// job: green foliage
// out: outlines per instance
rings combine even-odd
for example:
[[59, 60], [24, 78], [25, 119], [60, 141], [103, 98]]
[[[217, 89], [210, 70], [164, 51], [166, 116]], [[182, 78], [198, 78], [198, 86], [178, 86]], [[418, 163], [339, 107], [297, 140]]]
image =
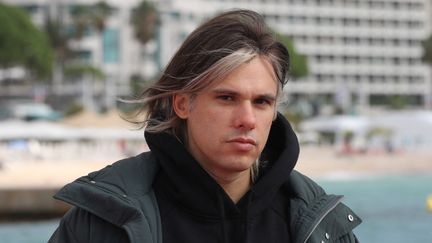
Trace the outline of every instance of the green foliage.
[[429, 64], [432, 65], [432, 35], [427, 38], [427, 39], [422, 42], [423, 50], [424, 51], [423, 54], [422, 59], [424, 62]]
[[104, 1], [100, 1], [92, 5], [92, 24], [97, 30], [101, 32], [105, 29], [106, 19], [113, 13], [114, 9], [108, 4]]
[[89, 65], [68, 65], [70, 66], [66, 66], [64, 72], [65, 72], [65, 76], [69, 78], [76, 79], [80, 78], [84, 76], [90, 76], [96, 79], [102, 79], [106, 76], [105, 75], [102, 70], [96, 67]]
[[373, 127], [369, 129], [366, 135], [366, 136], [369, 140], [370, 138], [378, 136], [389, 137], [393, 134], [393, 132], [390, 128], [380, 127]]
[[154, 80], [145, 78], [140, 74], [132, 74], [129, 81], [130, 87], [132, 91], [133, 94], [138, 95], [148, 86], [152, 84]]
[[135, 36], [140, 43], [144, 45], [150, 40], [154, 38], [159, 20], [157, 11], [153, 4], [143, 0], [133, 11], [131, 18], [131, 22], [133, 26], [134, 30]]
[[290, 67], [291, 65], [290, 75], [295, 78], [305, 77], [309, 74], [309, 70], [307, 60], [305, 56], [298, 53], [295, 48], [293, 41], [289, 38], [288, 37], [275, 32], [275, 35], [278, 40], [288, 49], [290, 56]]
[[81, 104], [73, 103], [72, 104], [68, 106], [65, 112], [65, 116], [68, 117], [78, 114], [84, 111], [84, 107]]
[[73, 22], [73, 28], [74, 26], [73, 32], [73, 36], [78, 40], [82, 39], [87, 28], [89, 28], [91, 24], [91, 11], [89, 7], [85, 5], [75, 5], [71, 6], [70, 14]]
[[51, 72], [53, 59], [53, 54], [46, 35], [35, 27], [29, 17], [24, 10], [1, 3], [0, 4], [0, 21], [1, 25], [0, 32], [0, 68], [6, 68], [16, 66], [23, 66], [25, 67], [41, 78], [49, 76]]
[[88, 29], [93, 28], [100, 32], [104, 31], [107, 18], [111, 15], [114, 9], [108, 4], [104, 1], [100, 1], [92, 5], [73, 5], [70, 12], [72, 19], [74, 27], [74, 37], [77, 39], [81, 39], [84, 35], [85, 31]]
[[68, 44], [69, 37], [65, 27], [58, 20], [54, 20], [49, 16], [46, 17], [44, 27], [45, 31], [51, 46], [55, 53], [56, 60], [62, 62], [69, 57], [71, 52], [69, 47]]
[[300, 124], [304, 119], [300, 113], [291, 111], [292, 110], [287, 109], [283, 111], [282, 110], [282, 114], [289, 120], [291, 125], [292, 125], [295, 130], [298, 130]]
[[400, 110], [404, 108], [410, 103], [409, 101], [409, 97], [406, 97], [398, 95], [395, 95], [388, 97], [388, 102], [389, 106], [391, 109]]

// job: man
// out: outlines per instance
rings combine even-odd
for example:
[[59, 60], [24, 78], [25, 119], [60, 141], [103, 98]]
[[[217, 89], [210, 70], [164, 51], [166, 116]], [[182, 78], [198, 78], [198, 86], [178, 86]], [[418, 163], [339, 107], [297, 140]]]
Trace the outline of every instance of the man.
[[285, 47], [274, 38], [259, 14], [244, 9], [222, 13], [202, 25], [189, 36], [174, 56], [157, 82], [142, 93], [142, 97], [134, 102], [141, 102], [148, 116], [145, 122], [145, 137], [151, 151], [115, 163], [111, 166], [78, 179], [61, 190], [55, 197], [76, 206], [65, 215], [49, 242], [125, 242], [158, 243], [186, 242], [190, 243], [267, 242], [358, 242], [352, 231], [361, 221], [351, 210], [340, 202], [341, 197], [325, 194], [323, 190], [308, 178], [293, 170], [298, 157], [299, 149], [295, 134], [283, 116], [277, 113], [277, 101], [287, 80], [289, 54]]

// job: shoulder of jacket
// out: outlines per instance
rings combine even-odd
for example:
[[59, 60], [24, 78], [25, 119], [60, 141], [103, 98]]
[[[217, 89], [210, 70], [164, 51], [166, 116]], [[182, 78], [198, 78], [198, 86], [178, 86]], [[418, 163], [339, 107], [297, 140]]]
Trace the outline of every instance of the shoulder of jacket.
[[111, 223], [108, 223], [100, 217], [96, 216], [81, 208], [73, 207], [62, 218], [57, 229], [53, 234], [47, 243], [53, 243], [68, 242], [72, 243], [85, 242], [97, 242], [112, 243], [129, 242], [127, 234], [128, 233], [121, 228]]
[[156, 175], [158, 170], [158, 166], [155, 158], [151, 152], [147, 152], [137, 156], [121, 160], [99, 171], [93, 172], [86, 176], [81, 177], [63, 187], [54, 197], [55, 198], [69, 203], [118, 227], [125, 229], [128, 233], [129, 237], [133, 237], [133, 242], [142, 242], [142, 239], [152, 239], [154, 240], [144, 242], [158, 242], [155, 239], [161, 239], [160, 221], [159, 210], [152, 186], [153, 180]]
[[100, 195], [113, 195], [123, 197], [137, 198], [147, 194], [152, 190], [152, 184], [155, 176], [158, 170], [158, 165], [154, 156], [151, 152], [146, 152], [139, 155], [121, 160], [109, 165], [102, 169], [81, 177], [63, 187], [54, 197], [75, 205], [73, 200], [80, 197], [88, 191], [91, 191], [91, 194], [95, 196]]
[[310, 178], [303, 174], [295, 170], [293, 170], [290, 176], [285, 184], [285, 186], [293, 196], [302, 200], [307, 204], [316, 200], [316, 199], [326, 195], [326, 193], [323, 188]]
[[121, 194], [129, 194], [127, 195], [141, 194], [144, 192], [148, 192], [151, 188], [153, 181], [158, 169], [158, 165], [154, 156], [151, 152], [146, 152], [136, 156], [120, 160], [100, 170], [91, 173], [78, 179], [81, 181], [87, 181], [93, 184], [97, 183], [99, 187], [104, 187], [114, 192]]
[[121, 160], [100, 170], [79, 178], [65, 186], [57, 192], [54, 198], [64, 201], [77, 207], [85, 210], [115, 225], [120, 226], [128, 222], [141, 218], [144, 209], [147, 216], [146, 220], [155, 221], [158, 216], [154, 214], [158, 211], [156, 201], [152, 187], [152, 183], [158, 169], [157, 162], [151, 152], [147, 152], [137, 156]]
[[119, 193], [135, 194], [136, 193], [148, 192], [151, 188], [155, 176], [158, 170], [158, 165], [152, 152], [145, 152], [136, 156], [120, 160], [100, 170], [91, 173], [78, 179], [79, 180], [86, 180], [92, 183], [98, 183], [99, 186], [104, 186], [111, 190], [115, 191], [119, 190]]

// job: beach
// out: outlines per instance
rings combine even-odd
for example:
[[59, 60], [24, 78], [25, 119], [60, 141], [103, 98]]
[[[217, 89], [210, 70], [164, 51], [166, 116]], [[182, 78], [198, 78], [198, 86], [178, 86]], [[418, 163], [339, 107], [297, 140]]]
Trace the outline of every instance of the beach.
[[392, 153], [387, 153], [383, 151], [365, 153], [343, 154], [337, 153], [334, 149], [327, 147], [322, 148], [316, 147], [302, 147], [296, 169], [311, 177], [321, 177], [338, 179], [338, 177], [351, 177], [383, 175], [397, 175], [423, 173], [432, 173], [432, 151], [419, 150], [401, 151], [396, 151]]

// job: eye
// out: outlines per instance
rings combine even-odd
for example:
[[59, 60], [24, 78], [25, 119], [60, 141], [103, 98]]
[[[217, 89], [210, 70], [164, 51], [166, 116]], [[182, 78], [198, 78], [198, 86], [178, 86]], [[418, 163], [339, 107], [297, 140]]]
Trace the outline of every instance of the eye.
[[272, 101], [268, 99], [263, 98], [259, 98], [255, 100], [254, 103], [258, 105], [272, 105]]
[[221, 95], [216, 97], [219, 99], [225, 101], [230, 101], [234, 100], [234, 97], [230, 95]]

